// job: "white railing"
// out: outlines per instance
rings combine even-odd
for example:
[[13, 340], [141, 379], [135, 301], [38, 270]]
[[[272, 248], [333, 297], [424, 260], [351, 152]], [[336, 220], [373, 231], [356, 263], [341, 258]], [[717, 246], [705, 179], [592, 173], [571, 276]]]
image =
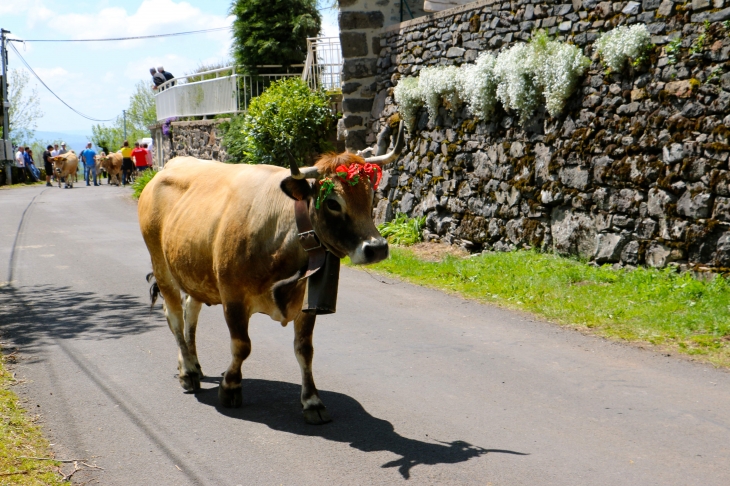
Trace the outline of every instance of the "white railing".
[[[234, 114], [246, 111], [251, 98], [258, 96], [273, 82], [279, 79], [297, 76], [307, 82], [312, 89], [324, 89], [330, 91], [340, 89], [341, 81], [342, 59], [339, 38], [335, 37], [307, 38], [308, 53], [305, 65], [293, 65], [283, 73], [250, 75], [237, 73], [235, 67], [226, 67], [184, 76], [167, 81], [158, 87], [155, 95], [157, 120], [161, 121], [175, 117], [202, 116], [212, 116], [220, 114]], [[266, 65], [257, 67], [262, 71], [285, 70], [283, 66]]]
[[236, 81], [235, 71], [228, 67], [196, 74], [175, 78], [164, 83], [157, 88], [155, 96], [156, 104], [157, 120], [161, 121], [172, 117], [213, 115], [223, 113], [235, 113], [239, 111], [238, 93]]
[[308, 53], [302, 77], [309, 84], [312, 89], [317, 89], [322, 88], [328, 91], [341, 89], [342, 58], [340, 41], [339, 37], [318, 37], [318, 38], [307, 38], [307, 47]]

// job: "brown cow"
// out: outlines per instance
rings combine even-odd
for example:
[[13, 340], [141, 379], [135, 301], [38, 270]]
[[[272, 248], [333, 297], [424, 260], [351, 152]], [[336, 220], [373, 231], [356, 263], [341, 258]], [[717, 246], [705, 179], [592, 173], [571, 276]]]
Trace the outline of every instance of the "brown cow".
[[109, 176], [109, 184], [116, 184], [118, 187], [121, 183], [122, 162], [123, 160], [121, 153], [111, 153], [107, 155], [103, 152], [96, 158], [97, 164], [97, 173], [99, 173], [99, 169], [104, 169]]
[[[339, 259], [348, 255], [354, 264], [376, 263], [388, 256], [388, 245], [372, 221], [374, 188], [383, 169], [367, 164], [384, 164], [396, 159], [403, 147], [402, 129], [394, 148], [389, 154], [368, 159], [349, 153], [324, 155], [314, 166], [299, 171], [294, 164], [291, 170], [268, 165], [228, 164], [185, 157], [175, 157], [148, 184], [140, 196], [138, 209], [141, 231], [150, 254], [155, 281], [151, 290], [153, 304], [158, 291], [163, 295], [165, 316], [179, 346], [178, 363], [180, 384], [187, 391], [199, 390], [202, 373], [196, 352], [195, 333], [199, 312], [203, 303], [210, 305], [222, 304], [231, 339], [232, 360], [221, 381], [218, 392], [220, 404], [226, 407], [238, 407], [242, 405], [241, 366], [252, 350], [247, 327], [253, 313], [264, 313], [284, 325], [294, 320], [294, 350], [302, 372], [301, 400], [305, 420], [310, 423], [324, 423], [330, 420], [316, 389], [312, 375], [312, 335], [316, 315], [302, 311], [306, 280], [301, 278], [308, 263], [308, 254], [299, 243], [293, 198], [303, 200], [316, 235], [323, 246]], [[344, 166], [347, 172], [336, 171]]]
[[70, 149], [67, 153], [50, 158], [53, 165], [53, 170], [58, 181], [59, 189], [61, 186], [61, 180], [65, 179], [65, 188], [72, 188], [74, 183], [72, 178], [75, 178], [77, 173], [79, 160], [74, 151]]

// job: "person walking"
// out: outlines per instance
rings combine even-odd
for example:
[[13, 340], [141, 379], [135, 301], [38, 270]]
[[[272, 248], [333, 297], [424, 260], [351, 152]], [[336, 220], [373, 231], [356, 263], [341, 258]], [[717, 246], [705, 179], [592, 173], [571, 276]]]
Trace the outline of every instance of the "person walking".
[[147, 169], [147, 159], [148, 151], [145, 149], [140, 147], [140, 144], [136, 141], [134, 150], [132, 152], [132, 157], [134, 160], [135, 166], [138, 173], [142, 172]]
[[93, 185], [98, 187], [97, 176], [95, 161], [96, 153], [92, 148], [92, 143], [90, 142], [86, 144], [86, 148], [79, 155], [84, 163], [84, 176], [87, 186], [90, 186], [90, 173], [94, 174], [93, 175]]
[[127, 183], [131, 183], [131, 174], [135, 169], [134, 163], [133, 163], [131, 158], [132, 154], [132, 150], [129, 146], [129, 142], [125, 140], [122, 147], [121, 152], [123, 158], [122, 165], [122, 184], [127, 186]]
[[46, 173], [46, 186], [51, 186], [51, 179], [53, 172], [53, 165], [50, 159], [53, 157], [53, 145], [48, 145], [42, 156], [43, 157], [45, 173]]
[[148, 144], [145, 143], [141, 146], [147, 151], [146, 158], [146, 165], [150, 168], [151, 168], [153, 164], [151, 148], [148, 148]]

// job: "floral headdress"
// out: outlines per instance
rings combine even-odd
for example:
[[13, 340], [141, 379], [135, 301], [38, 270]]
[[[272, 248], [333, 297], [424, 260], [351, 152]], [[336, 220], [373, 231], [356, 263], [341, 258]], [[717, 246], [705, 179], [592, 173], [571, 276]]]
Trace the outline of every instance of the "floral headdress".
[[[369, 163], [362, 164], [358, 163], [354, 163], [348, 166], [340, 165], [335, 169], [335, 176], [341, 179], [343, 183], [347, 183], [352, 186], [356, 185], [360, 181], [361, 177], [367, 177], [374, 191], [376, 191], [381, 180], [382, 176], [382, 170], [378, 165]], [[320, 208], [321, 204], [330, 194], [334, 188], [334, 182], [332, 177], [326, 177], [319, 181], [320, 187], [318, 196], [315, 202], [316, 209]]]

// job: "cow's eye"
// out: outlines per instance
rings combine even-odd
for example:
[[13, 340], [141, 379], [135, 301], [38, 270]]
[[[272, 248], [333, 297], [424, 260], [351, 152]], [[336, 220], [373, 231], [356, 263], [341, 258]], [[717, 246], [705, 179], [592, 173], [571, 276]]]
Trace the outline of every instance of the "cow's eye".
[[326, 202], [327, 207], [330, 211], [335, 212], [341, 212], [342, 209], [340, 204], [335, 200], [329, 198]]

